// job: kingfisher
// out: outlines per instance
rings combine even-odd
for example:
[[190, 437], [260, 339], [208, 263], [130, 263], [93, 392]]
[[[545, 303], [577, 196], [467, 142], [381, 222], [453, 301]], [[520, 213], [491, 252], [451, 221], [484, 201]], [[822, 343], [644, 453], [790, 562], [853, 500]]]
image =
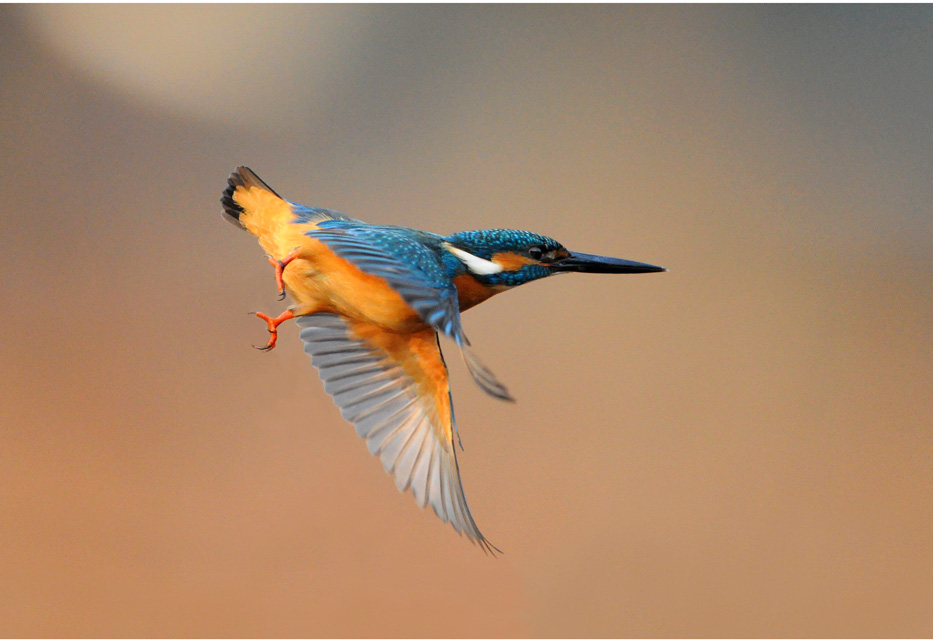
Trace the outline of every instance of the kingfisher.
[[240, 166], [230, 176], [221, 199], [225, 219], [255, 235], [273, 267], [280, 301], [288, 294], [292, 305], [276, 317], [253, 311], [267, 326], [269, 341], [258, 349], [268, 351], [276, 346], [278, 325], [295, 318], [304, 348], [345, 420], [349, 421], [403, 493], [409, 488], [421, 509], [429, 504], [438, 517], [491, 555], [498, 550], [479, 532], [464, 495], [454, 441], [457, 431], [446, 366], [439, 342], [440, 333], [453, 340], [473, 379], [489, 395], [513, 402], [508, 390], [476, 356], [461, 324], [461, 313], [499, 293], [537, 279], [571, 272], [620, 274], [662, 272], [666, 268], [638, 262], [571, 251], [552, 238], [531, 232], [508, 229], [472, 230], [446, 236], [399, 226], [369, 224], [332, 210], [300, 205], [282, 198], [247, 167]]

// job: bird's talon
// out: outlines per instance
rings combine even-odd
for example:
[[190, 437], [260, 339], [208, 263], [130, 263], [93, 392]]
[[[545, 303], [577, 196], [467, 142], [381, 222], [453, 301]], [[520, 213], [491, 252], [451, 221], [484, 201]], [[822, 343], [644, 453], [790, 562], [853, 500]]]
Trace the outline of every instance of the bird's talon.
[[293, 312], [289, 309], [284, 312], [276, 318], [272, 318], [263, 313], [254, 311], [252, 313], [267, 323], [267, 329], [270, 334], [269, 340], [265, 346], [261, 347], [253, 345], [259, 350], [268, 351], [275, 347], [277, 340], [277, 327], [285, 321], [294, 317]]
[[300, 248], [294, 248], [283, 260], [277, 260], [271, 255], [266, 255], [267, 260], [275, 268], [275, 277], [279, 295], [279, 300], [285, 299], [286, 294], [283, 279], [283, 273], [286, 266], [299, 256]]

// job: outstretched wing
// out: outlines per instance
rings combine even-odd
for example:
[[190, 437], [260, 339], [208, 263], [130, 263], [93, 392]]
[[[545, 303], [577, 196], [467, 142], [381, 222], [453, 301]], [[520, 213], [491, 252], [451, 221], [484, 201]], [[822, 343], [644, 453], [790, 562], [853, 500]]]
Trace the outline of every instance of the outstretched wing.
[[321, 313], [297, 318], [305, 349], [345, 419], [353, 423], [359, 436], [365, 439], [370, 453], [379, 456], [385, 470], [393, 476], [400, 492], [410, 488], [419, 506], [430, 505], [438, 517], [489, 553], [497, 549], [485, 539], [473, 520], [462, 489], [453, 439], [455, 426], [446, 370], [434, 330], [429, 329], [410, 335], [389, 333], [367, 323], [346, 320], [334, 314]]
[[321, 228], [305, 233], [310, 237], [321, 241], [336, 254], [365, 272], [383, 278], [414, 309], [425, 323], [453, 339], [461, 350], [466, 364], [475, 381], [489, 394], [507, 400], [512, 400], [506, 388], [469, 348], [470, 343], [461, 325], [459, 303], [456, 288], [436, 256], [420, 241], [389, 227], [357, 226], [345, 221], [329, 221], [321, 224]]

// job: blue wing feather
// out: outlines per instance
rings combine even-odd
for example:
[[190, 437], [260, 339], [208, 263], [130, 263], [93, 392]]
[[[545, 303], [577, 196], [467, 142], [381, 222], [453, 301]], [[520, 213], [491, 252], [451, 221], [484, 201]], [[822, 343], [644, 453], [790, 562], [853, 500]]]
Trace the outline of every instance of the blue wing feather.
[[295, 223], [306, 223], [323, 222], [331, 220], [336, 220], [347, 223], [358, 221], [349, 217], [339, 212], [322, 208], [309, 207], [292, 202], [288, 202], [295, 216]]
[[324, 221], [317, 230], [309, 231], [307, 235], [324, 243], [339, 256], [349, 261], [365, 272], [385, 279], [421, 317], [425, 323], [451, 337], [459, 344], [468, 343], [462, 329], [456, 288], [434, 253], [422, 243], [398, 230], [380, 226], [353, 225], [350, 221]]

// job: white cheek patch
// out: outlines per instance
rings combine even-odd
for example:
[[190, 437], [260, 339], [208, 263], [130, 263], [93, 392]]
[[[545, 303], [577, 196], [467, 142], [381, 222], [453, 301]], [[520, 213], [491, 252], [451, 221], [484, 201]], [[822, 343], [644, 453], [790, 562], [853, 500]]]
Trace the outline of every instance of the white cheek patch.
[[486, 275], [498, 273], [503, 271], [503, 267], [495, 262], [478, 257], [449, 244], [445, 244], [446, 248], [460, 260], [472, 274]]

